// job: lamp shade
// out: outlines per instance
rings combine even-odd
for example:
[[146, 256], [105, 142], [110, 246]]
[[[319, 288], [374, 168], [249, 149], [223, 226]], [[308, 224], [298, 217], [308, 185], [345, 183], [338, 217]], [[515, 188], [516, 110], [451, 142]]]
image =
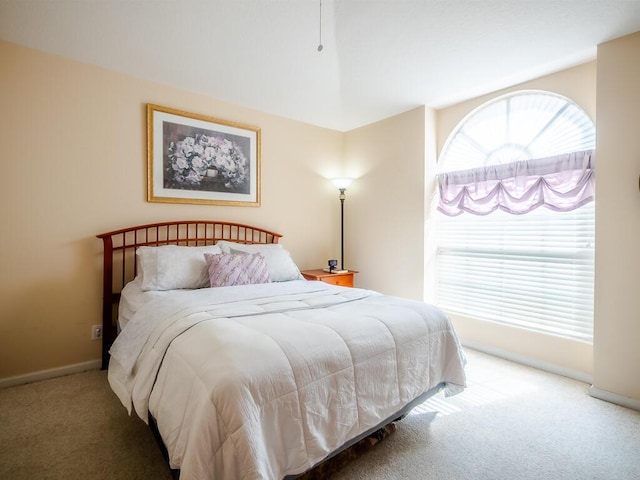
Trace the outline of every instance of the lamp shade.
[[333, 177], [332, 182], [336, 188], [341, 189], [346, 189], [349, 187], [353, 180], [352, 178], [342, 177], [340, 178], [334, 178]]

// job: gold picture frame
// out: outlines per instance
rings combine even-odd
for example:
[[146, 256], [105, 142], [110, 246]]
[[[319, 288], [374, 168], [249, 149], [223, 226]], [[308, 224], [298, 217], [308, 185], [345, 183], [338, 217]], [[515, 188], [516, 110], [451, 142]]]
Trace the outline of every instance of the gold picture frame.
[[147, 103], [147, 201], [152, 202], [242, 206], [260, 206], [261, 142], [261, 132], [260, 128]]

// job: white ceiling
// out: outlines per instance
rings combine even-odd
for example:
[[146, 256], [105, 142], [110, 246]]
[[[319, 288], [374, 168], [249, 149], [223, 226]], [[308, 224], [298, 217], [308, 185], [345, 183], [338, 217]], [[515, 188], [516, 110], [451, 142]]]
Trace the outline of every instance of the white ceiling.
[[318, 52], [320, 17], [318, 0], [0, 0], [0, 39], [94, 64], [270, 113], [342, 131], [352, 129], [422, 105], [439, 108], [596, 58], [596, 45], [640, 30], [640, 0], [322, 0], [322, 52]]

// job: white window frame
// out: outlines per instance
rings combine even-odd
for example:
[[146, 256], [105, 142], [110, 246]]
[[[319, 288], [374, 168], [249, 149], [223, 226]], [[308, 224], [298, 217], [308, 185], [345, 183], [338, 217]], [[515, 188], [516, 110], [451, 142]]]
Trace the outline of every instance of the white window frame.
[[[593, 339], [593, 300], [595, 217], [594, 201], [570, 212], [555, 212], [542, 207], [524, 215], [512, 215], [498, 210], [484, 217], [465, 213], [456, 217], [447, 217], [437, 212], [438, 232], [437, 265], [438, 272], [437, 304], [447, 312], [481, 320], [500, 323], [590, 343]], [[562, 135], [549, 135], [558, 143], [547, 149], [539, 144], [537, 150], [512, 143], [503, 151], [516, 160], [525, 160], [586, 149], [595, 148], [595, 126], [584, 111], [568, 99], [550, 92], [519, 91], [495, 99], [480, 106], [463, 119], [446, 142], [439, 160], [439, 171], [459, 170], [504, 162], [506, 155], [497, 155], [494, 147], [484, 158], [479, 154], [470, 162], [463, 156], [466, 146], [483, 139], [465, 137], [465, 148], [456, 148], [456, 138], [467, 134], [464, 130], [468, 122], [481, 121], [489, 108], [500, 109], [498, 103], [527, 95], [549, 96], [566, 102], [564, 111], [570, 110], [572, 118], [562, 125], [572, 132], [569, 123], [573, 122], [586, 131], [581, 139], [574, 130], [566, 143], [562, 144]], [[448, 163], [448, 155], [452, 150], [456, 152], [455, 162]], [[550, 128], [541, 121], [542, 129]], [[475, 156], [469, 149], [469, 159]]]

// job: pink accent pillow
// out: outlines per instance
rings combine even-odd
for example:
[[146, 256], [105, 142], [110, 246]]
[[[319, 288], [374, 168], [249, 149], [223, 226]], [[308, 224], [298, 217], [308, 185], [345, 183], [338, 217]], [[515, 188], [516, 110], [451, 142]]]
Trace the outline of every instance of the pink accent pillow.
[[206, 253], [204, 255], [208, 268], [210, 283], [211, 287], [242, 285], [265, 283], [270, 281], [266, 262], [264, 257], [261, 253], [249, 254], [212, 254]]

